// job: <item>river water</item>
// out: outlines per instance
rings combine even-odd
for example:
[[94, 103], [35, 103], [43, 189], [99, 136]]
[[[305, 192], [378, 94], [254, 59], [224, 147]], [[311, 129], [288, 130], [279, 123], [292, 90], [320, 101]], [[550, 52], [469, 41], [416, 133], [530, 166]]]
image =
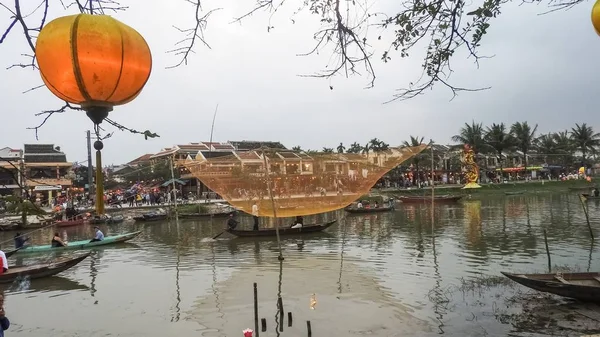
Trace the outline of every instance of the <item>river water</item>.
[[[140, 237], [131, 242], [99, 250], [79, 265], [53, 278], [17, 282], [6, 288], [6, 312], [12, 323], [7, 336], [47, 337], [98, 336], [232, 336], [242, 336], [242, 329], [254, 328], [253, 305], [253, 282], [258, 284], [259, 318], [265, 318], [267, 330], [259, 336], [307, 336], [307, 321], [311, 321], [312, 337], [364, 335], [373, 336], [477, 336], [531, 336], [506, 321], [504, 299], [511, 294], [513, 288], [467, 287], [468, 283], [499, 275], [501, 271], [544, 272], [549, 268], [542, 230], [547, 230], [552, 266], [566, 266], [583, 271], [599, 269], [597, 245], [592, 247], [582, 208], [576, 196], [540, 194], [531, 196], [503, 196], [434, 206], [434, 226], [432, 226], [430, 205], [398, 205], [397, 211], [373, 215], [345, 215], [341, 212], [323, 215], [314, 221], [337, 217], [341, 220], [324, 233], [304, 238], [282, 238], [283, 263], [278, 262], [278, 247], [275, 239], [240, 239], [224, 234], [215, 241], [209, 239], [223, 230], [223, 219], [191, 221], [148, 223]], [[136, 222], [103, 227], [105, 235], [129, 232], [142, 226]], [[52, 254], [32, 256], [16, 254], [8, 263], [29, 263], [53, 258]], [[71, 241], [92, 236], [91, 226], [68, 229], [66, 234]], [[30, 235], [34, 244], [46, 243], [53, 232], [44, 229]], [[590, 202], [589, 208], [592, 224], [598, 230], [600, 204]], [[280, 290], [284, 311], [283, 333], [278, 328], [277, 299]], [[0, 239], [10, 239], [14, 233], [1, 232]], [[292, 312], [292, 326], [288, 320], [288, 312]]]

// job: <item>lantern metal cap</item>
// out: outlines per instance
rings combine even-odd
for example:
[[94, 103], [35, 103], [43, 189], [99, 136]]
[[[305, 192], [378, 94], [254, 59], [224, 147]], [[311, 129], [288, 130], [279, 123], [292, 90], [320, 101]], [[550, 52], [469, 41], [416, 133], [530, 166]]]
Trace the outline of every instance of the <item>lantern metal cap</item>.
[[113, 108], [112, 107], [102, 106], [82, 106], [82, 108], [86, 111], [86, 115], [91, 119], [94, 124], [99, 124], [108, 116], [109, 112], [113, 110]]

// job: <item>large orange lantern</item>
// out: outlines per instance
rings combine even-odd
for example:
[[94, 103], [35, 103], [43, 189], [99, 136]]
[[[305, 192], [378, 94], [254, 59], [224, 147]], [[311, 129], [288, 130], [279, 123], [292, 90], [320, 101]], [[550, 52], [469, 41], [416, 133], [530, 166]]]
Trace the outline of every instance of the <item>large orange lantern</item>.
[[150, 49], [143, 37], [132, 28], [107, 15], [98, 15], [81, 14], [57, 18], [46, 25], [39, 34], [36, 45], [36, 55], [42, 79], [51, 92], [59, 98], [68, 102], [82, 106], [94, 123], [98, 124], [105, 118], [113, 106], [125, 104], [136, 98], [146, 83], [151, 73], [152, 61]]
[[[138, 96], [150, 76], [152, 65], [151, 53], [148, 45], [142, 36], [132, 28], [107, 15], [79, 14], [57, 18], [45, 25], [38, 36], [36, 44], [36, 56], [42, 79], [50, 91], [60, 99], [81, 106], [95, 125], [96, 133], [100, 132], [98, 126], [115, 106], [130, 102]], [[98, 140], [93, 144], [96, 151], [96, 213], [104, 214], [103, 191], [103, 178], [101, 158], [102, 141]]]
[[592, 23], [597, 34], [600, 35], [600, 0], [598, 0], [593, 6], [591, 15]]

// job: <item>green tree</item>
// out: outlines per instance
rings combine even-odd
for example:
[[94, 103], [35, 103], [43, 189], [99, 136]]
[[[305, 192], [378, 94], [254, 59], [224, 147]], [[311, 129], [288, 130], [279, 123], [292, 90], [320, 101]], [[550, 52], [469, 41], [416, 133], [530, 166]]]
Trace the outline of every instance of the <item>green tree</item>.
[[592, 127], [584, 123], [580, 124], [582, 125], [577, 124], [571, 130], [570, 134], [573, 144], [578, 151], [582, 153], [582, 165], [584, 166], [588, 164], [586, 160], [588, 153], [595, 153], [597, 149], [600, 144], [600, 133], [595, 133]]
[[451, 139], [453, 141], [460, 144], [461, 146], [465, 144], [469, 144], [473, 150], [475, 154], [481, 153], [485, 153], [487, 149], [486, 141], [485, 143], [484, 138], [485, 131], [484, 133], [483, 123], [475, 123], [473, 120], [471, 124], [465, 123], [463, 127], [459, 130], [459, 134], [452, 136]]
[[322, 152], [325, 153], [334, 153], [334, 149], [332, 148], [323, 147]]
[[[423, 141], [424, 141], [424, 137], [418, 138], [420, 137], [415, 137], [411, 135], [408, 141], [403, 141], [403, 145], [407, 147], [416, 147], [424, 144]], [[420, 177], [419, 162], [420, 164], [421, 154], [416, 154], [412, 159], [413, 164], [416, 170], [416, 174], [417, 175], [413, 174], [412, 181], [413, 185], [416, 185], [417, 177]]]
[[293, 148], [292, 146], [292, 151], [298, 152], [302, 152], [303, 151], [301, 147], [299, 146], [294, 146]]
[[389, 149], [389, 144], [386, 143], [382, 141], [377, 138], [374, 138], [370, 140], [368, 144], [371, 150], [376, 153], [386, 151]]
[[368, 157], [368, 155], [371, 150], [371, 145], [372, 144], [369, 143], [365, 144], [362, 148], [362, 153], [367, 155]]
[[[548, 163], [550, 161], [549, 158], [550, 156], [559, 155], [559, 149], [555, 138], [556, 134], [552, 133], [544, 134], [536, 138], [535, 142], [534, 147], [538, 154], [544, 156], [544, 162]], [[550, 158], [551, 160], [555, 158]]]
[[337, 152], [340, 153], [345, 153], [343, 152], [347, 149], [346, 148], [341, 141], [340, 143], [337, 147]]
[[557, 152], [560, 156], [560, 162], [563, 167], [569, 167], [573, 164], [574, 158], [575, 147], [569, 131], [565, 130], [566, 131], [556, 132], [552, 134], [557, 148]]
[[489, 127], [487, 127], [484, 137], [484, 141], [487, 146], [494, 151], [497, 156], [500, 169], [501, 175], [503, 175], [503, 156], [504, 152], [509, 150], [515, 145], [515, 141], [511, 134], [507, 129], [504, 123], [498, 124], [494, 123]]
[[347, 151], [347, 153], [352, 153], [356, 154], [361, 152], [363, 148], [362, 147], [359, 143], [355, 142], [351, 144]]
[[536, 137], [535, 137], [538, 126], [537, 124], [532, 128], [526, 121], [524, 122], [518, 122], [514, 123], [511, 127], [511, 132], [515, 139], [515, 147], [523, 153], [523, 159], [525, 167], [525, 172], [527, 172], [528, 164], [528, 153], [533, 149], [535, 142]]

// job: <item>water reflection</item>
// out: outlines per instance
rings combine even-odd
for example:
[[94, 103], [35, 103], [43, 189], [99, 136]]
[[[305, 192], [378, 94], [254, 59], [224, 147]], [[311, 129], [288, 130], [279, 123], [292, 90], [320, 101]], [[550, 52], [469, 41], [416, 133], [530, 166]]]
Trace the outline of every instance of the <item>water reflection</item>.
[[[520, 334], [495, 315], [500, 298], [506, 298], [512, 290], [493, 291], [481, 289], [476, 300], [472, 293], [456, 292], [464, 281], [499, 275], [499, 271], [533, 272], [546, 270], [547, 260], [542, 232], [546, 229], [553, 265], [593, 271], [600, 269], [600, 263], [594, 259], [599, 245], [592, 245], [581, 206], [575, 196], [543, 194], [491, 198], [444, 205], [398, 205], [396, 212], [344, 216], [342, 212], [320, 216], [324, 218], [338, 217], [341, 221], [323, 233], [297, 237], [281, 237], [285, 260], [280, 264], [274, 238], [234, 238], [225, 233], [216, 241], [207, 240], [223, 229], [224, 222], [219, 219], [173, 221], [148, 225], [140, 237], [132, 243], [103, 248], [81, 264], [46, 283], [34, 279], [27, 289], [11, 288], [7, 293], [11, 319], [24, 326], [11, 331], [11, 336], [37, 337], [43, 331], [57, 337], [70, 336], [119, 335], [153, 337], [169, 335], [238, 336], [244, 328], [253, 328], [253, 283], [258, 282], [260, 318], [268, 318], [268, 329], [261, 336], [306, 336], [306, 319], [320, 335], [354, 335], [387, 336], [391, 333], [414, 336], [452, 336], [483, 335], [484, 330], [491, 335]], [[18, 263], [28, 264], [55, 258], [60, 255], [16, 255], [13, 259]], [[125, 223], [104, 228], [108, 234], [134, 231], [138, 225]], [[600, 222], [600, 204], [588, 203], [591, 224], [596, 228]], [[67, 229], [70, 241], [89, 237], [91, 228]], [[33, 244], [47, 243], [50, 232], [31, 233]], [[285, 315], [281, 316], [280, 307], [292, 313], [296, 322], [292, 327], [285, 327]], [[313, 293], [320, 301], [315, 311], [307, 303]], [[13, 233], [0, 233], [0, 239], [12, 237]], [[277, 305], [281, 296], [283, 305]]]
[[[92, 297], [95, 297], [96, 289], [96, 278], [98, 274], [97, 264], [99, 261], [99, 252], [90, 255], [89, 260], [90, 258], [90, 272], [91, 282], [90, 293]], [[94, 304], [98, 304], [98, 300], [96, 299], [94, 303]]]

